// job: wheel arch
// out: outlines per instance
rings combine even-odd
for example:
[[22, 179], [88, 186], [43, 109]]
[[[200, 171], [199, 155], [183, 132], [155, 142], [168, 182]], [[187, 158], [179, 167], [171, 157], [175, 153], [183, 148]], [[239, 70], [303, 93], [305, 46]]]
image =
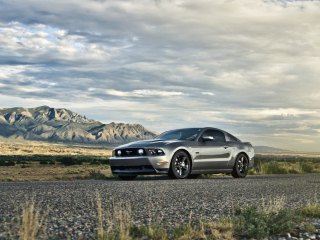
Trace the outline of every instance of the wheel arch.
[[248, 155], [245, 151], [241, 151], [239, 152], [234, 156], [230, 162], [230, 165], [229, 166], [233, 168], [236, 162], [236, 160], [240, 154], [244, 154], [248, 159], [249, 161], [250, 159]]
[[250, 159], [247, 153], [243, 151], [242, 151], [237, 154], [235, 159], [237, 159], [240, 154], [244, 154], [248, 159], [249, 162]]
[[185, 152], [188, 156], [190, 160], [190, 163], [191, 167], [190, 172], [191, 172], [193, 164], [193, 160], [192, 156], [188, 150], [184, 148], [177, 148], [179, 149], [175, 149], [175, 152], [174, 150], [170, 160], [170, 165], [172, 160], [172, 159], [176, 152], [181, 151]]

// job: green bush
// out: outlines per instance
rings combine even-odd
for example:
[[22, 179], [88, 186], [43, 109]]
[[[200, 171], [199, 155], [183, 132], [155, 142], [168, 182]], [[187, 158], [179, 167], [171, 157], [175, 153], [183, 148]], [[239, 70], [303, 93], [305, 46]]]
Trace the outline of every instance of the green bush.
[[39, 164], [40, 163], [42, 165], [47, 165], [48, 163], [48, 161], [44, 160], [40, 160]]
[[250, 175], [255, 175], [255, 174], [254, 170], [250, 169], [252, 170], [249, 170], [247, 174]]
[[300, 165], [303, 171], [307, 173], [312, 173], [313, 169], [312, 165], [310, 163], [302, 162], [301, 161]]
[[105, 160], [101, 160], [101, 164], [109, 164], [109, 159], [103, 159]]
[[83, 164], [81, 163], [83, 162], [76, 160], [78, 159], [75, 159], [71, 157], [64, 157], [61, 159], [61, 163], [66, 166], [77, 165]]
[[15, 166], [15, 162], [12, 160], [8, 160], [10, 161], [6, 162], [6, 166]]
[[6, 166], [6, 162], [2, 160], [0, 160], [0, 166]]
[[283, 169], [277, 161], [272, 161], [263, 165], [266, 174], [287, 174], [288, 172], [284, 167]]
[[316, 204], [314, 205], [307, 205], [301, 208], [300, 211], [301, 215], [306, 217], [319, 218], [320, 218], [320, 204]]
[[279, 234], [285, 232], [289, 232], [302, 220], [299, 215], [295, 211], [291, 210], [286, 210], [284, 209], [267, 213], [264, 209], [261, 210], [257, 208], [257, 206], [254, 205], [250, 206], [244, 206], [243, 209], [237, 208], [235, 209], [234, 228], [236, 233], [240, 236], [244, 236], [258, 239], [267, 237], [271, 235]]
[[291, 169], [289, 169], [288, 172], [292, 174], [296, 174], [300, 172], [298, 171], [293, 168]]
[[49, 163], [51, 165], [55, 165], [55, 161], [53, 160], [49, 160], [48, 164]]
[[100, 165], [100, 162], [95, 159], [94, 159], [90, 161], [90, 165]]
[[99, 180], [103, 179], [107, 179], [107, 177], [98, 170], [98, 171], [93, 170], [89, 170], [89, 175], [86, 176], [87, 179], [93, 179], [97, 180], [101, 179]]
[[245, 205], [243, 209], [237, 208], [235, 210], [235, 216], [236, 214], [235, 222], [235, 226], [234, 226], [236, 233], [242, 236], [246, 236], [260, 239], [269, 235], [269, 229], [267, 224], [265, 220], [266, 217], [264, 212], [257, 209], [258, 208], [254, 205], [252, 206], [246, 206]]

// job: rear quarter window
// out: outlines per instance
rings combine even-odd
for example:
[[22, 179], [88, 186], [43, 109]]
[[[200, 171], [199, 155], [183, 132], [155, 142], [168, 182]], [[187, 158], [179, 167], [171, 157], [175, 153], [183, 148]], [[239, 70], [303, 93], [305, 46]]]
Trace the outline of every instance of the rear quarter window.
[[228, 141], [235, 142], [239, 142], [241, 141], [232, 135], [228, 133], [227, 132]]

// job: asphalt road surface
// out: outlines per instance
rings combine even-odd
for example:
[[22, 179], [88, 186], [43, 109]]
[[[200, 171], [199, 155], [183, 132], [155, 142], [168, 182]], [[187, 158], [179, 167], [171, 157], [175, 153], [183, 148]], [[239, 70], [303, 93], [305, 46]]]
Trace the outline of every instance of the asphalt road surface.
[[[116, 211], [119, 216], [119, 207], [130, 214], [134, 223], [153, 221], [162, 222], [165, 226], [170, 227], [182, 222], [188, 222], [191, 214], [192, 219], [214, 220], [220, 216], [230, 214], [235, 206], [241, 206], [245, 204], [254, 204], [261, 206], [271, 200], [276, 200], [290, 208], [297, 208], [320, 197], [320, 174], [301, 174], [293, 175], [249, 176], [243, 179], [235, 179], [231, 177], [221, 177], [203, 178], [188, 180], [172, 180], [162, 177], [139, 178], [133, 181], [124, 181], [116, 179], [107, 181], [97, 181], [93, 180], [85, 181], [30, 182], [22, 183], [0, 183], [0, 218], [13, 219], [21, 214], [21, 210], [27, 201], [33, 199], [37, 208], [48, 212], [46, 219], [49, 231], [56, 235], [59, 231], [68, 229], [76, 234], [82, 234], [87, 237], [92, 235], [97, 222], [97, 192], [101, 196], [103, 212], [109, 217]], [[4, 228], [3, 221], [0, 225], [0, 233]]]

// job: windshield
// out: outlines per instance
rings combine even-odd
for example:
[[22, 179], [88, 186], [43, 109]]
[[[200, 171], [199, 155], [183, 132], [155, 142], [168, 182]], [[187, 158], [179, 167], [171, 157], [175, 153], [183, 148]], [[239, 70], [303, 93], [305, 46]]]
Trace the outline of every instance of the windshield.
[[162, 133], [162, 134], [155, 138], [155, 139], [160, 140], [174, 140], [172, 139], [181, 140], [185, 140], [194, 141], [200, 132], [201, 132], [202, 128], [191, 128], [187, 129], [184, 129], [174, 130]]

